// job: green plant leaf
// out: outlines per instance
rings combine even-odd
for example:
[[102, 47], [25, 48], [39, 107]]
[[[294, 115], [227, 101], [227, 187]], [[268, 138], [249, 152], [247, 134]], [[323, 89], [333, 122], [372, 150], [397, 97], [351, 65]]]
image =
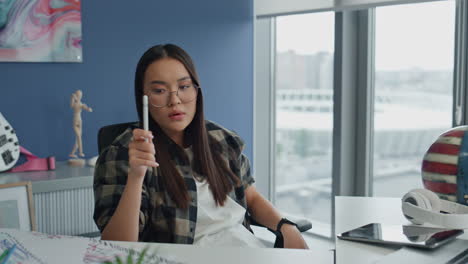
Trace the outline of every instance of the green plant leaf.
[[101, 263], [103, 264], [134, 264], [132, 263], [139, 264], [143, 264], [147, 255], [147, 253], [149, 249], [149, 247], [147, 246], [138, 254], [138, 258], [136, 262], [135, 263], [133, 257], [135, 256], [136, 252], [135, 250], [130, 250], [127, 256], [127, 260], [126, 263], [124, 263], [120, 257], [118, 256], [116, 256], [114, 261], [106, 261]]
[[118, 255], [116, 258], [116, 263], [119, 264], [124, 264], [120, 257]]
[[127, 257], [127, 262], [125, 263], [129, 264], [133, 264], [133, 256], [135, 252], [132, 250], [131, 249]]
[[137, 261], [136, 264], [142, 264], [147, 251], [148, 251], [148, 247], [145, 247], [142, 252], [141, 252]]

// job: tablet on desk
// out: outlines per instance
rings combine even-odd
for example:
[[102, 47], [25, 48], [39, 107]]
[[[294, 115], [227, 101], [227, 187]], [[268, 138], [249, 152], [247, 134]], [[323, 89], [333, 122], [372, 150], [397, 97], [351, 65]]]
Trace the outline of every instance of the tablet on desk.
[[430, 249], [436, 248], [452, 240], [459, 235], [463, 234], [463, 230], [418, 226], [393, 225], [389, 225], [377, 223], [371, 223], [340, 234], [337, 237], [341, 239], [366, 242], [373, 243], [406, 246], [411, 246]]

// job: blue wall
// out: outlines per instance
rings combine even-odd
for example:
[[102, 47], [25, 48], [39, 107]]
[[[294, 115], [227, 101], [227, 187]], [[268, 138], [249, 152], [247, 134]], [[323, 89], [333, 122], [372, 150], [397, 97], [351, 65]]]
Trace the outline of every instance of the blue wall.
[[93, 108], [93, 113], [83, 112], [83, 137], [84, 151], [87, 158], [97, 155], [97, 132], [100, 127], [114, 123], [132, 121], [137, 119], [133, 96], [133, 82], [135, 69], [138, 59], [146, 49], [155, 44], [164, 43], [174, 43], [184, 48], [193, 58], [197, 67], [204, 92], [206, 117], [238, 132], [246, 142], [247, 146], [245, 153], [252, 158], [253, 113], [253, 1], [249, 0], [221, 1], [215, 0], [156, 1], [152, 0], [126, 1], [82, 1], [83, 63], [0, 63], [0, 111], [16, 130], [21, 144], [37, 155], [43, 157], [53, 155], [59, 160], [66, 160], [75, 140], [72, 128], [72, 111], [69, 106], [70, 96], [78, 88], [83, 91], [83, 102]]

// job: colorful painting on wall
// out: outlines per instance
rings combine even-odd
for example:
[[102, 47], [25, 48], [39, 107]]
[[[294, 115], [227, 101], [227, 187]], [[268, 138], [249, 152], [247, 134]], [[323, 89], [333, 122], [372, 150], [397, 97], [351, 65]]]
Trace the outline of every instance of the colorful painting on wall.
[[82, 53], [81, 12], [81, 0], [0, 0], [0, 61], [29, 62], [82, 62]]

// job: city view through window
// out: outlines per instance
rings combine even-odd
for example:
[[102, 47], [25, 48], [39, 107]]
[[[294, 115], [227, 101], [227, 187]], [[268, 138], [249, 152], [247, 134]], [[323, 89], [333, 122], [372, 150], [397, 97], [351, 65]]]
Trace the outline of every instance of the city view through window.
[[[450, 128], [452, 123], [452, 93], [455, 5], [453, 0], [376, 8], [376, 29], [374, 131], [373, 196], [400, 197], [411, 188], [422, 187], [420, 168], [425, 151], [440, 133]], [[333, 72], [334, 16], [332, 12], [277, 17], [276, 23], [276, 63], [275, 67], [276, 115], [275, 203], [282, 212], [311, 219], [315, 228], [330, 230], [331, 218], [333, 100]]]
[[401, 197], [412, 188], [422, 188], [421, 166], [423, 157], [429, 147], [441, 133], [449, 129], [452, 125], [454, 44], [455, 24], [455, 1], [440, 1], [407, 5], [376, 8], [376, 60], [374, 126], [374, 155], [373, 192], [374, 196], [384, 196]]
[[275, 203], [283, 212], [308, 218], [313, 221], [314, 231], [321, 230], [325, 233], [330, 232], [331, 214], [331, 191], [332, 141], [333, 111], [333, 60], [334, 38], [334, 16], [333, 12], [289, 16], [277, 18], [276, 43], [277, 47], [276, 58], [276, 138]]

